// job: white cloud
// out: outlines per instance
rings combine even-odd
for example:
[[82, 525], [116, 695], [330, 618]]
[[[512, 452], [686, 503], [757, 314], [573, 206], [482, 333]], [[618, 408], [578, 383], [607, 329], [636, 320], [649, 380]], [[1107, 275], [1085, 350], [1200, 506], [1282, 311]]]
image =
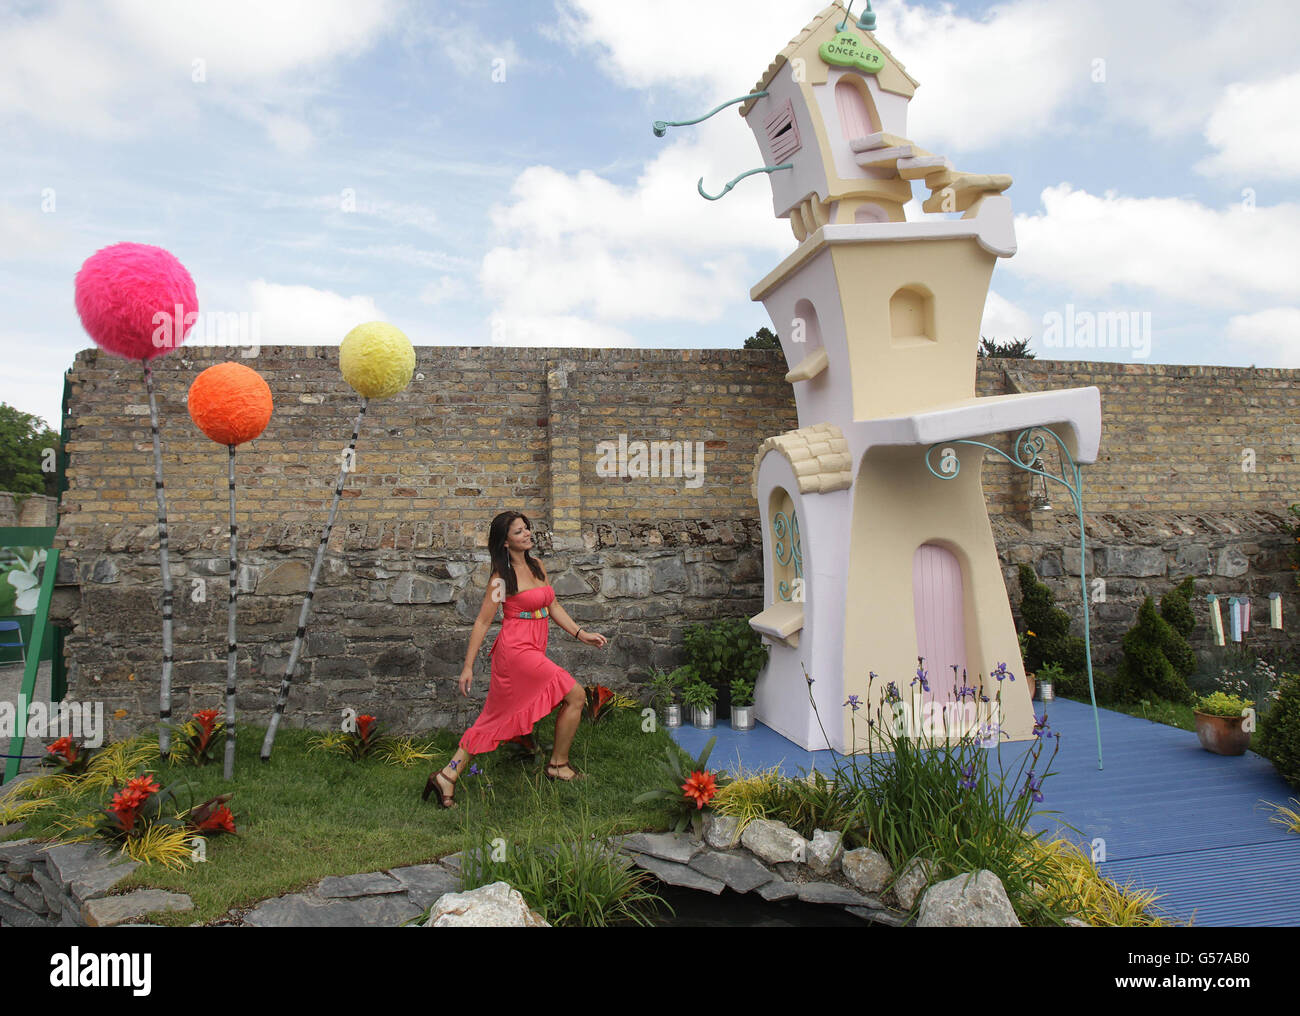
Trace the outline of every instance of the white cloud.
[[1257, 354], [1258, 361], [1293, 369], [1300, 368], [1300, 307], [1278, 307], [1243, 315], [1236, 315], [1229, 319], [1225, 335], [1230, 343], [1237, 346], [1246, 354]]
[[280, 285], [259, 279], [250, 284], [249, 290], [252, 309], [258, 315], [260, 343], [270, 345], [328, 345], [340, 342], [353, 327], [366, 322], [386, 319], [371, 296], [359, 295], [347, 297], [334, 292], [301, 285]]
[[1218, 152], [1195, 166], [1198, 171], [1208, 175], [1227, 176], [1245, 183], [1260, 180], [1293, 179], [1300, 175], [1300, 72], [1267, 81], [1233, 84], [1219, 100], [1206, 124], [1205, 138]]
[[639, 345], [632, 336], [618, 329], [583, 318], [561, 315], [526, 315], [494, 314], [489, 321], [491, 345], [534, 347], [633, 347]]
[[119, 0], [106, 4], [88, 0], [60, 0], [45, 9], [0, 12], [0, 118], [19, 117], [88, 136], [119, 138], [162, 131], [179, 120], [193, 118], [204, 101], [234, 109], [266, 129], [271, 140], [285, 152], [302, 153], [313, 137], [300, 109], [302, 98], [282, 90], [285, 76], [328, 67], [367, 50], [396, 17], [400, 0], [202, 0], [160, 6], [155, 0]]
[[421, 303], [436, 304], [465, 294], [465, 287], [462, 281], [450, 276], [440, 276], [425, 285], [421, 291], [418, 298]]
[[1007, 269], [1023, 277], [1049, 281], [1075, 293], [1101, 297], [1123, 287], [1201, 307], [1239, 308], [1252, 299], [1300, 300], [1300, 248], [1294, 240], [1300, 233], [1300, 204], [1283, 204], [1257, 209], [1236, 205], [1219, 211], [1185, 198], [1131, 198], [1108, 193], [1102, 197], [1062, 184], [1042, 191], [1043, 212], [1015, 218], [1019, 252], [1007, 262]]
[[980, 331], [982, 337], [1002, 342], [1006, 342], [1016, 339], [1027, 339], [1039, 332], [1032, 317], [1027, 313], [994, 291], [990, 289], [985, 306]]
[[521, 57], [513, 39], [485, 36], [471, 23], [454, 20], [424, 27], [423, 36], [434, 43], [443, 55], [463, 77], [488, 83], [504, 83], [509, 81], [511, 75], [524, 69], [528, 65]]
[[713, 188], [739, 172], [733, 124], [728, 129], [710, 130], [668, 145], [631, 186], [621, 186], [586, 170], [571, 175], [547, 166], [529, 167], [516, 180], [508, 203], [492, 208], [491, 216], [499, 243], [483, 258], [481, 280], [488, 299], [499, 312], [513, 318], [548, 316], [566, 320], [583, 315], [601, 330], [613, 322], [673, 319], [697, 322], [716, 321], [745, 294], [761, 273], [750, 262], [755, 253], [767, 255], [766, 269], [796, 245], [786, 221], [773, 219], [770, 190], [762, 180], [746, 180], [723, 201], [705, 202], [692, 184], [701, 174]]

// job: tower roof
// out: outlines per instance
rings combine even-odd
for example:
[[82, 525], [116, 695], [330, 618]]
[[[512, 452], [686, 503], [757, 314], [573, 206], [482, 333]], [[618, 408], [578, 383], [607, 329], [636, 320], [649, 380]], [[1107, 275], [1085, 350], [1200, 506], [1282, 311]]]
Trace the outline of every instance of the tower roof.
[[[802, 56], [807, 62], [807, 81], [816, 84], [825, 83], [827, 67], [817, 54], [817, 47], [837, 35], [837, 27], [845, 15], [845, 7], [838, 2], [823, 10], [778, 53], [752, 91], [756, 92], [765, 90], [782, 66], [796, 56]], [[850, 14], [844, 30], [857, 32], [884, 55], [886, 65], [876, 76], [881, 89], [911, 98], [919, 84], [885, 46], [879, 42], [871, 32], [856, 27], [856, 19]], [[738, 107], [742, 116], [746, 116], [756, 100], [751, 99]]]

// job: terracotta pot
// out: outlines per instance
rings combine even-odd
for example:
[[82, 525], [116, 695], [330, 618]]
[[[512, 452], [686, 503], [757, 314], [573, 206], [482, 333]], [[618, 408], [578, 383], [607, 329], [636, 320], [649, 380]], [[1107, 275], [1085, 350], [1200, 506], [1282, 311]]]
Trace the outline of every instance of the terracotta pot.
[[1227, 756], [1237, 756], [1243, 754], [1250, 744], [1251, 732], [1242, 729], [1245, 717], [1241, 716], [1225, 717], [1208, 714], [1194, 710], [1197, 736], [1203, 748], [1214, 753]]
[[1031, 673], [1025, 673], [1025, 679], [1027, 683], [1031, 701], [1034, 699], [1036, 687], [1036, 682], [1035, 675]]

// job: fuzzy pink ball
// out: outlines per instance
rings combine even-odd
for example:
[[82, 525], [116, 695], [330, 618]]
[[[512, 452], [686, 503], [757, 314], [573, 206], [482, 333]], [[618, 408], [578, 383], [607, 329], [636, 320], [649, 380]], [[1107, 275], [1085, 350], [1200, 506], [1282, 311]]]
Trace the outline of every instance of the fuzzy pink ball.
[[85, 330], [99, 347], [122, 358], [142, 361], [161, 356], [182, 343], [199, 312], [194, 281], [183, 265], [170, 252], [155, 246], [133, 243], [119, 243], [99, 250], [85, 261], [75, 280], [75, 304]]

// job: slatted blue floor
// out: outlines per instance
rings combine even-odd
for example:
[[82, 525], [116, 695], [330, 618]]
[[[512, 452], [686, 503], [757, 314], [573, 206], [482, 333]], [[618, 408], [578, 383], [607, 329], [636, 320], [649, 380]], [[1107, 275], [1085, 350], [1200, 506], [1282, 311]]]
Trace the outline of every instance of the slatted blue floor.
[[[1049, 703], [1050, 729], [1061, 732], [1060, 750], [1044, 788], [1045, 801], [1037, 807], [1057, 813], [1037, 816], [1032, 826], [1090, 847], [1094, 840], [1104, 841], [1104, 857], [1097, 866], [1112, 881], [1159, 893], [1158, 912], [1173, 920], [1204, 926], [1300, 926], [1300, 836], [1269, 820], [1273, 813], [1260, 802], [1286, 803], [1298, 795], [1279, 778], [1270, 763], [1253, 753], [1238, 757], [1220, 757], [1202, 749], [1194, 733], [1100, 709], [1104, 769], [1099, 771], [1091, 706], [1067, 700]], [[696, 755], [714, 733], [719, 738], [709, 761], [711, 768], [750, 771], [778, 766], [788, 775], [831, 767], [832, 752], [807, 752], [761, 724], [750, 732], [735, 732], [723, 721], [711, 732], [684, 725], [672, 733], [682, 748]], [[1014, 772], [1028, 744], [1003, 745], [1003, 767]]]

